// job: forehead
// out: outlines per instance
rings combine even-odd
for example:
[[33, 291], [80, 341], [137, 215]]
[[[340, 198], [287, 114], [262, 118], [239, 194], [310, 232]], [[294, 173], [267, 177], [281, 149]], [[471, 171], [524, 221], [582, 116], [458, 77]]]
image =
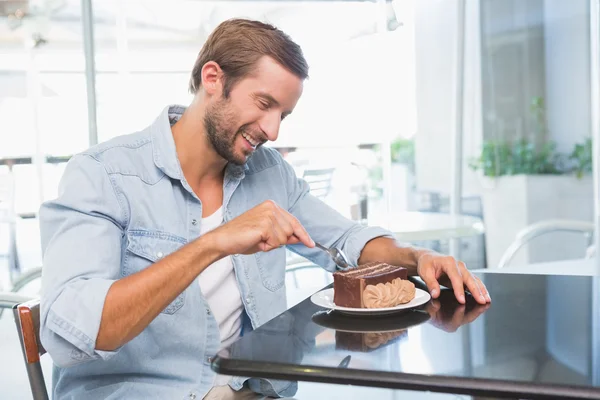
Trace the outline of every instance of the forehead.
[[265, 56], [258, 61], [252, 74], [238, 82], [232, 90], [232, 95], [237, 91], [239, 95], [267, 94], [271, 96], [285, 108], [291, 110], [295, 105], [302, 93], [303, 87], [303, 80], [286, 69], [274, 60]]

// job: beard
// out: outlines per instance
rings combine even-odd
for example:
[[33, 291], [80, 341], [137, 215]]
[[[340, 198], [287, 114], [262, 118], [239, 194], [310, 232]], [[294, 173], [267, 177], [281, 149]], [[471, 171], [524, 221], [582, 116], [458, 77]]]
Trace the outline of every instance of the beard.
[[[235, 129], [236, 123], [235, 113], [227, 101], [222, 99], [205, 110], [204, 124], [208, 139], [217, 154], [227, 161], [236, 165], [244, 165], [251, 156], [253, 152], [242, 151], [242, 154], [236, 153], [235, 144], [238, 136], [245, 132], [250, 132], [248, 125], [242, 125], [239, 129]], [[259, 144], [256, 148], [260, 147], [263, 144]]]

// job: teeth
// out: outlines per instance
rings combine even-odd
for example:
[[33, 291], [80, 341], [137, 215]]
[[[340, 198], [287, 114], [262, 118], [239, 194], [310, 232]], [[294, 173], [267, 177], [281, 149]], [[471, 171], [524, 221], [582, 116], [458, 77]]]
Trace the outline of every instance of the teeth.
[[256, 142], [249, 136], [245, 133], [242, 133], [242, 136], [247, 140], [248, 140], [253, 147], [255, 147], [259, 144]]

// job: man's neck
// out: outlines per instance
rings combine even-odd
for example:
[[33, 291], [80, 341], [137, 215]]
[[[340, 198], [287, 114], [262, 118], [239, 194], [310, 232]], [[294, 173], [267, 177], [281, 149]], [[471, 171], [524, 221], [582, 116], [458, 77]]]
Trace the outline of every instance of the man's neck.
[[172, 127], [173, 136], [179, 161], [186, 180], [194, 190], [207, 183], [211, 186], [217, 183], [222, 184], [225, 169], [227, 162], [214, 150], [207, 137], [203, 123], [204, 115], [204, 109], [199, 102], [194, 101], [186, 110], [179, 120]]

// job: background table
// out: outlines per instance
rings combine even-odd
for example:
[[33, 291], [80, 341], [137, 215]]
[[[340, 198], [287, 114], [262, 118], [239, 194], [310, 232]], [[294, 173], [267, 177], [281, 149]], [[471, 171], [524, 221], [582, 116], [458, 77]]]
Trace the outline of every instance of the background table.
[[403, 212], [399, 213], [393, 213], [386, 217], [386, 221], [375, 221], [374, 225], [380, 224], [389, 228], [400, 241], [414, 241], [437, 240], [450, 239], [477, 235], [484, 232], [484, 225], [481, 219], [473, 216], [461, 215], [453, 215], [445, 213], [423, 212]]

